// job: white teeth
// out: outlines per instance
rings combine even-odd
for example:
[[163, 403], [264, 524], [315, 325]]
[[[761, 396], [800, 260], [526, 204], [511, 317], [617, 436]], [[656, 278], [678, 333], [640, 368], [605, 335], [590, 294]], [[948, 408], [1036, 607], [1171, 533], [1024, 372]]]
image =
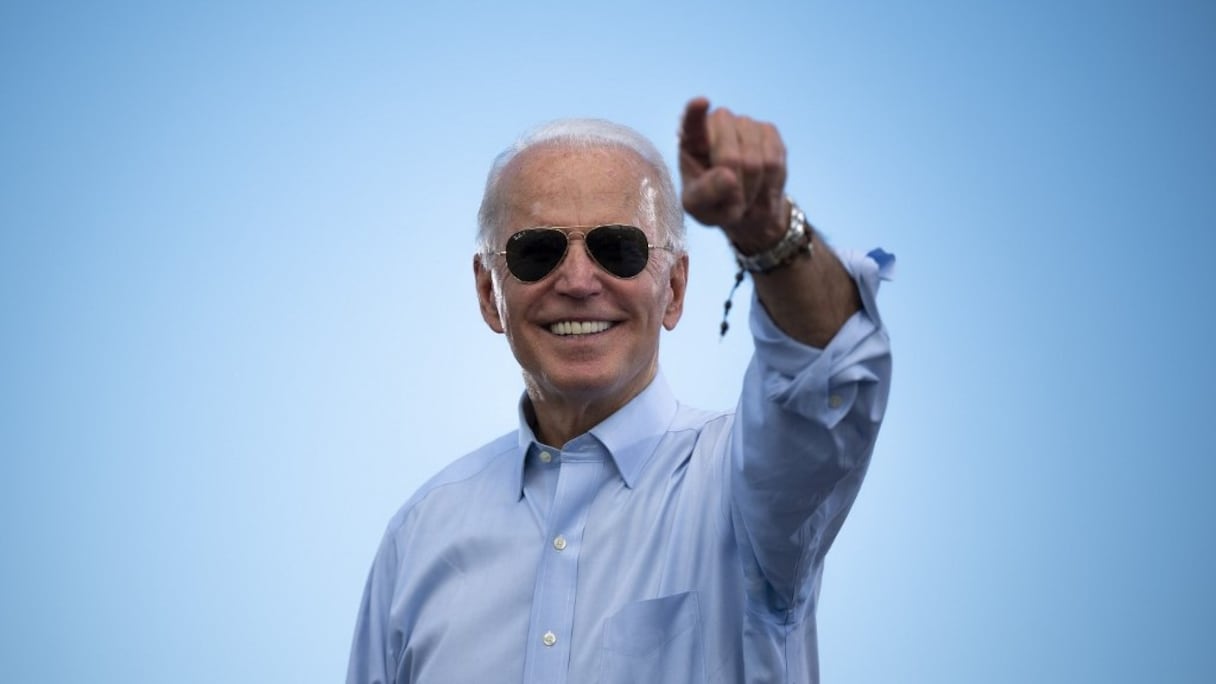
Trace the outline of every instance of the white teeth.
[[549, 328], [551, 332], [557, 335], [581, 335], [597, 333], [604, 331], [611, 327], [611, 323], [604, 321], [562, 321], [550, 325]]

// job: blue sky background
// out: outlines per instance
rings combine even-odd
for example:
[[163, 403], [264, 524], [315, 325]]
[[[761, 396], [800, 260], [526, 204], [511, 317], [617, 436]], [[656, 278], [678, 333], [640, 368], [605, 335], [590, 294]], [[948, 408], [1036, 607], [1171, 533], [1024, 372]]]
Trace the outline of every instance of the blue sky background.
[[[695, 94], [778, 124], [789, 146], [791, 192], [837, 245], [896, 252], [899, 271], [880, 298], [897, 353], [894, 392], [869, 479], [828, 563], [819, 618], [824, 683], [1210, 682], [1216, 674], [1211, 617], [1216, 607], [1216, 510], [1211, 429], [1213, 236], [1216, 225], [1216, 5], [1209, 2], [1066, 2], [442, 3], [4, 3], [0, 12], [0, 682], [340, 682], [364, 576], [387, 518], [423, 480], [451, 459], [512, 427], [520, 380], [506, 345], [477, 316], [470, 262], [476, 207], [489, 160], [527, 126], [562, 115], [597, 115], [635, 126], [671, 154], [682, 104]], [[705, 408], [732, 406], [751, 345], [741, 325], [721, 344], [715, 330], [733, 269], [722, 237], [691, 224], [692, 279], [684, 321], [663, 340], [665, 374], [680, 396]]]

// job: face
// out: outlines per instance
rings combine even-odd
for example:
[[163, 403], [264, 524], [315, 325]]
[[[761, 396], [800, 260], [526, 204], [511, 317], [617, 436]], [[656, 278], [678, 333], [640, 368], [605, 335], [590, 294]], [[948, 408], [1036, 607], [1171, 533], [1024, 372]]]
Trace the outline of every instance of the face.
[[[505, 334], [520, 366], [533, 404], [593, 406], [609, 412], [625, 404], [651, 381], [657, 368], [660, 327], [674, 328], [681, 315], [687, 272], [687, 257], [652, 248], [648, 266], [634, 279], [619, 279], [601, 268], [591, 258], [577, 235], [570, 242], [563, 262], [538, 282], [524, 283], [511, 276], [501, 255], [473, 260], [482, 315], [492, 330]], [[575, 230], [606, 224], [630, 224], [643, 229], [652, 244], [664, 244], [656, 220], [653, 172], [634, 152], [617, 148], [579, 149], [544, 144], [520, 154], [504, 171], [501, 196], [506, 198], [495, 249], [502, 249], [510, 235], [524, 228], [542, 226], [566, 227]]]

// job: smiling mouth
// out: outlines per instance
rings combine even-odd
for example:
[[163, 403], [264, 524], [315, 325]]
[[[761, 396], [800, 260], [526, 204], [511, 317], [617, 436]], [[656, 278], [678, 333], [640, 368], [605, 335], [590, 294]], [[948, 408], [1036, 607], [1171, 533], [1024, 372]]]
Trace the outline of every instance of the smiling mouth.
[[607, 321], [561, 321], [550, 324], [548, 328], [551, 333], [561, 336], [571, 336], [596, 334], [608, 330], [614, 324]]

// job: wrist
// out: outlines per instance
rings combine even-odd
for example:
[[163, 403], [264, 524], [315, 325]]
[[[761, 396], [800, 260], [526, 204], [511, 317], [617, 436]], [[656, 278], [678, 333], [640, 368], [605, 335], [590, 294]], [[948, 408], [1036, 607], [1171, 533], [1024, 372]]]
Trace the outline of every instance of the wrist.
[[787, 196], [784, 201], [788, 206], [788, 211], [784, 234], [774, 243], [767, 248], [756, 251], [746, 251], [739, 245], [732, 241], [732, 246], [740, 269], [753, 273], [765, 273], [784, 266], [803, 254], [810, 255], [812, 246], [812, 227], [807, 223], [805, 215], [793, 200]]

